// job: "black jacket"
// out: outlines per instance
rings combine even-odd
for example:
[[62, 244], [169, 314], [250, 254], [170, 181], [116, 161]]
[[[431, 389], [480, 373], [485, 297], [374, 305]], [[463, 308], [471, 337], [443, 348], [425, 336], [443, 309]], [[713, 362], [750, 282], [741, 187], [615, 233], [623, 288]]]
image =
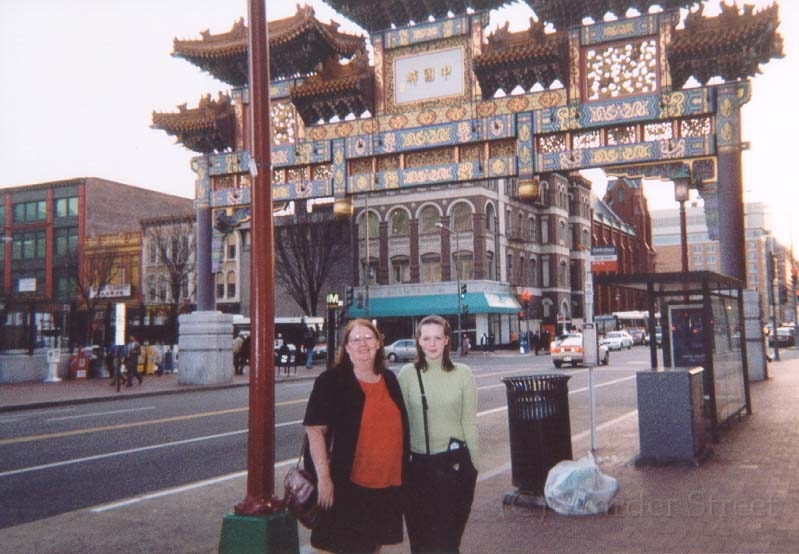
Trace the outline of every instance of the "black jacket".
[[[331, 476], [334, 483], [350, 479], [359, 432], [365, 396], [352, 370], [332, 368], [325, 371], [316, 379], [307, 406], [303, 426], [328, 426], [328, 441], [332, 435], [333, 446], [331, 458]], [[403, 428], [403, 482], [406, 482], [408, 462], [410, 453], [410, 440], [408, 418], [397, 379], [393, 372], [386, 370], [381, 372], [391, 398], [400, 410]]]

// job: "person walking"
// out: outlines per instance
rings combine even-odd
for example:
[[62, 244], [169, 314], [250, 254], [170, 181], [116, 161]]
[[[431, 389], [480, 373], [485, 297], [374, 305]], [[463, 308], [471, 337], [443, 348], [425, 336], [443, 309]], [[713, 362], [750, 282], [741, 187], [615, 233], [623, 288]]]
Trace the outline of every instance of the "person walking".
[[244, 341], [244, 339], [241, 333], [237, 333], [233, 341], [232, 348], [234, 371], [234, 375], [239, 375], [243, 374], [242, 352]]
[[316, 341], [314, 333], [310, 330], [307, 331], [304, 340], [304, 345], [306, 356], [305, 365], [307, 369], [311, 369], [313, 365], [313, 358], [315, 346]]
[[376, 327], [369, 320], [356, 319], [349, 322], [343, 332], [342, 343], [333, 365], [316, 378], [307, 406], [303, 423], [308, 437], [311, 457], [318, 480], [318, 504], [323, 510], [320, 522], [311, 530], [311, 543], [314, 548], [336, 553], [360, 553], [377, 552], [384, 544], [397, 544], [403, 541], [402, 487], [409, 454], [409, 434], [408, 419], [397, 378], [386, 366], [383, 340]]
[[127, 373], [127, 386], [131, 388], [134, 376], [141, 385], [144, 379], [138, 370], [139, 358], [141, 354], [141, 346], [134, 335], [130, 335], [128, 343], [126, 346], [125, 355], [125, 365]]
[[452, 361], [450, 352], [452, 332], [450, 325], [444, 318], [434, 315], [423, 318], [416, 331], [417, 357], [415, 361], [402, 367], [399, 374], [399, 381], [409, 418], [411, 439], [411, 457], [407, 491], [406, 523], [412, 554], [441, 553], [458, 553], [463, 532], [470, 513], [476, 481], [479, 455], [477, 424], [477, 390], [474, 377], [469, 367]]

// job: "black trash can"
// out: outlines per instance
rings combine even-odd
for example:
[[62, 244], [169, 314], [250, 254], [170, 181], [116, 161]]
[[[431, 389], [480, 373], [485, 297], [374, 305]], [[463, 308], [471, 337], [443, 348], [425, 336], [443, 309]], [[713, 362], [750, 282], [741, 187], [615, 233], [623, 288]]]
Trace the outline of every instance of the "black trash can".
[[506, 386], [508, 410], [511, 460], [512, 484], [522, 492], [543, 496], [547, 474], [554, 465], [563, 460], [572, 459], [571, 433], [567, 383], [570, 377], [565, 375], [547, 374], [531, 376], [510, 377], [502, 379]]

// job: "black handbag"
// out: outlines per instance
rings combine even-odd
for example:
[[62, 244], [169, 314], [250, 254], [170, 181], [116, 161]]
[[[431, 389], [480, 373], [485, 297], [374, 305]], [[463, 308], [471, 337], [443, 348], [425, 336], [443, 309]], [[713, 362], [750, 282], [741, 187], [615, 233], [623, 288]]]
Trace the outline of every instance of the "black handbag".
[[303, 459], [309, 455], [309, 442], [306, 434], [303, 440], [301, 451], [296, 465], [289, 469], [284, 481], [285, 492], [284, 497], [284, 502], [287, 509], [304, 527], [311, 529], [318, 523], [320, 516], [320, 509], [317, 503], [317, 482], [315, 476], [303, 467]]

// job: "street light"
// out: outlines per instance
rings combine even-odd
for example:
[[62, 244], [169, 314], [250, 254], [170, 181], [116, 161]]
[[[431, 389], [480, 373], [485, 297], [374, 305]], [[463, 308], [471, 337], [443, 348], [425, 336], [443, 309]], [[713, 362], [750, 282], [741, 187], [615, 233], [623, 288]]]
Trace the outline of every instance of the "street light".
[[456, 243], [456, 284], [457, 314], [457, 324], [458, 328], [457, 341], [457, 347], [459, 352], [461, 351], [462, 331], [461, 319], [462, 307], [461, 295], [460, 274], [460, 269], [459, 265], [460, 259], [459, 233], [442, 223], [436, 223], [435, 226], [450, 233], [455, 235]]
[[681, 252], [681, 268], [683, 273], [688, 272], [688, 256], [687, 233], [687, 220], [685, 203], [689, 198], [689, 183], [687, 179], [674, 179], [675, 201], [679, 202], [680, 206], [680, 230]]

